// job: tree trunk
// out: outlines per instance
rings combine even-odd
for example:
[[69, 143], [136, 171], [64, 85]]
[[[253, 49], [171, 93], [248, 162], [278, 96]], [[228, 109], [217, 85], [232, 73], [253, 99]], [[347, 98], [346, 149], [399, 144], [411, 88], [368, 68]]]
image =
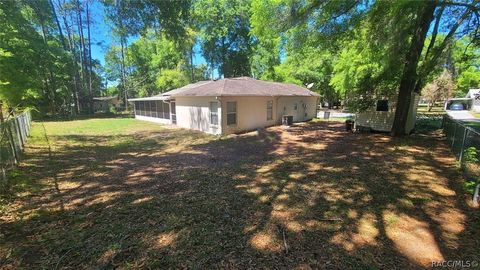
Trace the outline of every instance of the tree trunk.
[[[78, 0], [76, 1], [77, 5], [77, 12], [78, 26], [80, 42], [80, 48], [82, 68], [82, 85], [86, 86], [86, 78], [88, 75], [87, 53], [86, 51], [85, 40], [83, 30], [83, 21], [82, 17], [80, 1]], [[88, 98], [88, 102], [87, 102], [89, 109], [89, 111], [91, 111], [90, 104], [90, 98]]]
[[[47, 73], [45, 76], [46, 80], [50, 81], [50, 86], [47, 90], [49, 93], [50, 99], [49, 97], [50, 105], [50, 111], [52, 115], [56, 115], [56, 93], [55, 95], [56, 88], [56, 84], [54, 75], [50, 67], [50, 63], [46, 63], [46, 67]], [[45, 25], [45, 21], [41, 13], [39, 12], [36, 14], [39, 16], [41, 29], [42, 36], [45, 48], [47, 52], [47, 55], [49, 55], [49, 47], [47, 39], [47, 33]]]
[[54, 17], [59, 33], [62, 45], [65, 51], [69, 51], [68, 50], [63, 33], [58, 17], [53, 3], [52, 0], [49, 0], [49, 3], [51, 7]]
[[412, 38], [409, 50], [406, 56], [405, 64], [399, 89], [394, 120], [391, 132], [392, 136], [400, 136], [405, 135], [405, 127], [411, 102], [411, 98], [417, 82], [417, 68], [429, 27], [433, 19], [436, 6], [436, 1], [429, 0], [424, 2], [422, 7], [419, 11], [419, 16], [416, 22], [416, 26]]
[[[72, 30], [68, 23], [67, 16], [64, 10], [60, 10], [62, 17], [63, 23], [66, 31], [68, 44], [68, 49], [71, 53], [72, 71], [72, 75], [74, 87], [73, 95], [74, 107], [74, 112], [78, 115], [80, 112], [79, 96], [80, 88], [80, 84], [79, 86], [80, 78], [78, 69], [77, 56], [75, 46], [72, 36]], [[58, 5], [61, 6], [60, 2], [58, 0]]]
[[191, 83], [194, 83], [195, 81], [194, 71], [193, 56], [194, 46], [193, 44], [190, 48], [190, 57], [191, 73]]
[[90, 20], [90, 14], [89, 9], [88, 0], [86, 2], [86, 8], [87, 24], [88, 44], [88, 55], [89, 53], [88, 70], [89, 74], [88, 75], [88, 81], [89, 97], [89, 101], [90, 113], [93, 114], [94, 112], [93, 96], [92, 83], [92, 69], [93, 69], [92, 65], [91, 44]]
[[[51, 7], [59, 33], [63, 49], [71, 53], [72, 52], [71, 47], [67, 46], [60, 22], [58, 18], [56, 10], [54, 4], [52, 0], [48, 0]], [[74, 103], [74, 111], [78, 111], [76, 96], [76, 91], [78, 91], [78, 89], [77, 84], [75, 76], [75, 71], [72, 70], [72, 77], [73, 81], [71, 85], [70, 91], [72, 94], [73, 99]], [[68, 105], [70, 112], [70, 101]], [[75, 61], [73, 61], [72, 64], [75, 65]], [[63, 17], [65, 22], [66, 18], [64, 17]]]
[[125, 54], [124, 52], [125, 48], [123, 40], [123, 37], [121, 37], [121, 42], [120, 40], [121, 46], [121, 66], [122, 86], [124, 94], [124, 106], [125, 106], [124, 110], [127, 111], [128, 107], [128, 89], [126, 85], [126, 75], [125, 68], [126, 70], [125, 59]]
[[432, 37], [432, 41], [428, 47], [432, 47], [432, 53], [430, 57], [428, 49], [426, 53], [424, 63], [420, 70], [420, 75], [417, 80], [415, 88], [415, 93], [420, 93], [424, 85], [425, 80], [430, 74], [434, 68], [437, 64], [439, 58], [442, 54], [449, 43], [454, 37], [455, 33], [462, 23], [464, 21], [468, 18], [472, 11], [468, 8], [463, 14], [453, 25], [450, 29], [448, 33], [443, 40], [441, 44], [433, 48], [435, 40]]

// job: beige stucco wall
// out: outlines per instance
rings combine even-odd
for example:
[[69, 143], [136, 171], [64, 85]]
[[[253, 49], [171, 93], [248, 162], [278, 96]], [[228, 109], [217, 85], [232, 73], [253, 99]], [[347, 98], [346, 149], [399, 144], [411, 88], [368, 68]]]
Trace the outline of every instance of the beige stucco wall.
[[176, 110], [177, 126], [185, 128], [197, 130], [212, 134], [221, 134], [221, 112], [222, 110], [219, 103], [219, 109], [218, 113], [219, 117], [219, 125], [217, 126], [210, 124], [210, 102], [219, 102], [215, 97], [175, 97], [176, 106]]
[[[283, 115], [293, 115], [293, 121], [297, 122], [309, 120], [316, 117], [318, 97], [278, 97], [278, 106], [277, 117], [281, 124], [281, 119]], [[295, 104], [297, 104], [297, 108], [295, 111]]]
[[[316, 111], [317, 97], [259, 97], [233, 96], [231, 97], [222, 97], [220, 98], [222, 105], [222, 116], [223, 134], [229, 134], [253, 130], [260, 128], [281, 124], [281, 119], [283, 115], [292, 115], [294, 118], [294, 122], [304, 121], [314, 118], [316, 115]], [[231, 101], [237, 101], [237, 121], [236, 125], [227, 126], [226, 122], [227, 116], [227, 102]], [[272, 120], [267, 120], [267, 101], [273, 101], [273, 116]], [[297, 103], [297, 110], [294, 110], [294, 104]]]
[[[221, 97], [222, 115], [223, 134], [228, 134], [253, 130], [259, 128], [275, 125], [276, 123], [276, 110], [275, 97], [248, 97], [235, 96], [231, 97]], [[237, 101], [237, 121], [236, 125], [227, 126], [227, 103], [232, 101]], [[273, 101], [273, 113], [272, 120], [267, 120], [267, 101]]]

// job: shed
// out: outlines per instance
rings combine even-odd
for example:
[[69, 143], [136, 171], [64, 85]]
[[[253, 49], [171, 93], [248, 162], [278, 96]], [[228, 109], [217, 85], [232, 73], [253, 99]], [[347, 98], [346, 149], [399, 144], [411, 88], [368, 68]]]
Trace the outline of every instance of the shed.
[[[384, 99], [382, 100], [378, 100], [375, 108], [356, 114], [355, 125], [357, 129], [367, 128], [375, 131], [390, 132], [392, 128], [394, 120], [395, 114], [395, 106], [396, 102], [388, 99]], [[408, 135], [415, 127], [416, 115], [417, 109], [420, 98], [418, 94], [413, 93], [406, 124], [405, 131]]]

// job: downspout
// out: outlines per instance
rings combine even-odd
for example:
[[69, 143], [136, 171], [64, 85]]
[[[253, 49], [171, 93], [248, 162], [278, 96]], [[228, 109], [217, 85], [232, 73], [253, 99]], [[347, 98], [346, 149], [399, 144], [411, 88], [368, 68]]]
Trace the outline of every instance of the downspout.
[[278, 101], [280, 97], [278, 96], [276, 97], [275, 98], [275, 112], [276, 116], [275, 125], [281, 124], [282, 123], [282, 119], [283, 115], [280, 116], [280, 119], [278, 119]]
[[217, 114], [217, 117], [220, 116], [219, 121], [220, 134], [218, 135], [223, 135], [223, 106], [221, 98], [218, 96], [216, 96], [215, 99], [219, 102], [220, 106], [219, 105], [220, 110], [220, 114]]
[[168, 103], [166, 100], [161, 100], [164, 104], [168, 104], [169, 108], [169, 116], [170, 124], [173, 124], [172, 113], [171, 103], [169, 99]]

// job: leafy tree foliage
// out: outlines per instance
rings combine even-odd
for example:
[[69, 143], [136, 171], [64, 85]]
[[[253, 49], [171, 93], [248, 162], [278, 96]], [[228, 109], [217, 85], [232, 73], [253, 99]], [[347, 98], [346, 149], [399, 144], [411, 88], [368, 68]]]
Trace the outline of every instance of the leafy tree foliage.
[[455, 88], [455, 85], [452, 79], [452, 76], [448, 70], [444, 70], [441, 75], [434, 79], [433, 82], [427, 84], [424, 88], [422, 92], [423, 96], [427, 100], [428, 104], [428, 111], [430, 111], [437, 101], [445, 100], [451, 97]]
[[[101, 85], [95, 81], [101, 81], [95, 73], [94, 66], [99, 64], [89, 59], [88, 41], [72, 29], [71, 15], [75, 14], [78, 20], [81, 16], [85, 21], [89, 20], [84, 6], [80, 6], [78, 2], [62, 2], [58, 1], [55, 6], [53, 1], [43, 0], [39, 1], [0, 1], [0, 75], [1, 79], [0, 88], [0, 99], [10, 107], [36, 107], [41, 113], [58, 114], [70, 114], [79, 112], [81, 108], [89, 108], [93, 90], [99, 93]], [[65, 31], [61, 26], [57, 13], [60, 9], [65, 26], [69, 26], [69, 30]], [[84, 30], [84, 25], [78, 25], [78, 30]], [[68, 39], [62, 34], [68, 32]], [[77, 51], [79, 47], [81, 51]]]
[[194, 2], [194, 20], [196, 25], [200, 30], [200, 36], [202, 51], [203, 55], [212, 68], [218, 68], [220, 74], [227, 77], [249, 76], [251, 72], [249, 58], [251, 54], [250, 25], [249, 21], [250, 13], [250, 2], [245, 0], [198, 0]]
[[[93, 0], [42, 0], [38, 1], [23, 0], [0, 2], [0, 75], [0, 98], [11, 104], [33, 105], [51, 113], [66, 112], [78, 112], [90, 106], [92, 95], [115, 94], [121, 96], [126, 104], [129, 97], [152, 95], [193, 82], [209, 78], [247, 76], [268, 80], [295, 83], [319, 92], [323, 101], [331, 104], [342, 100], [351, 111], [369, 110], [380, 97], [396, 101], [394, 135], [401, 135], [412, 94], [430, 91], [438, 84], [444, 70], [448, 70], [459, 96], [480, 83], [478, 26], [479, 2], [473, 0], [376, 1], [339, 0], [335, 1], [235, 0], [186, 0], [182, 1], [124, 0], [100, 0], [106, 11], [106, 20], [114, 36], [114, 44], [110, 44], [105, 55], [105, 68], [91, 57], [90, 27], [93, 22], [89, 12]], [[205, 58], [206, 64], [194, 64], [194, 59], [200, 54]], [[117, 82], [106, 91], [105, 80]]]

